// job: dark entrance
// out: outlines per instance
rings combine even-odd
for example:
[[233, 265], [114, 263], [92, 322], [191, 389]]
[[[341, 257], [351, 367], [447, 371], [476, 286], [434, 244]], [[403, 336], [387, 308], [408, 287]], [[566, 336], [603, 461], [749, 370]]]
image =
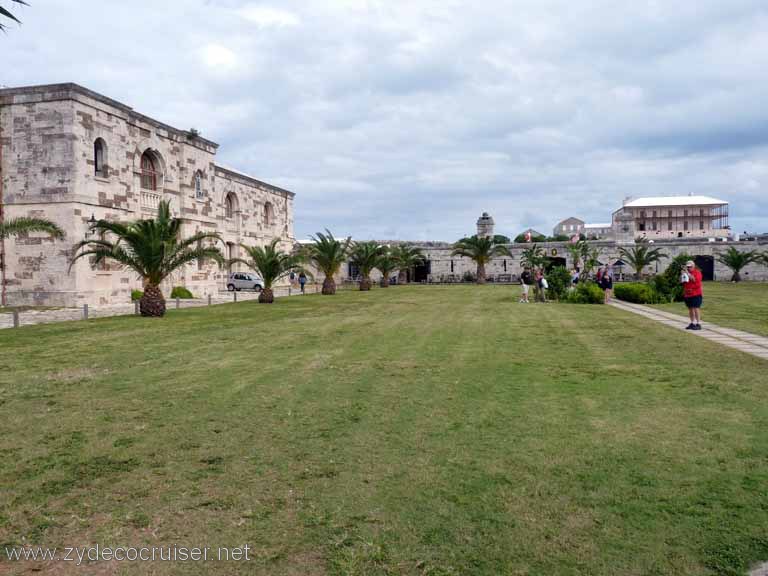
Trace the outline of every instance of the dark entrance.
[[696, 256], [694, 259], [696, 266], [701, 270], [702, 274], [702, 279], [705, 281], [714, 281], [714, 256]]
[[427, 260], [422, 262], [422, 264], [416, 266], [414, 270], [414, 274], [413, 279], [414, 282], [426, 282], [431, 271], [431, 261]]
[[553, 268], [561, 266], [566, 268], [566, 259], [561, 257], [547, 257], [547, 260], [545, 264], [545, 271], [550, 272]]

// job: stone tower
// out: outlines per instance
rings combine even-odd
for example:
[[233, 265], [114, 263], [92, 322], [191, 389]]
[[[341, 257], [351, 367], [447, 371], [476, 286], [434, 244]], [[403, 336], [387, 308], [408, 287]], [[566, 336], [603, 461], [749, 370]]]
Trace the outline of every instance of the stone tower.
[[477, 235], [479, 238], [488, 237], [494, 237], [494, 221], [492, 217], [486, 212], [484, 212], [477, 222]]

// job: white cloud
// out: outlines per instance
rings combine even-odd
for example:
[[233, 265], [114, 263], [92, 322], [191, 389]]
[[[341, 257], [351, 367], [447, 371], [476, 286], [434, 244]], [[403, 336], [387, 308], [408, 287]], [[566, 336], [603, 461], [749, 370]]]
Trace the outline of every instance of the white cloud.
[[232, 50], [220, 44], [210, 43], [203, 47], [200, 51], [201, 57], [206, 66], [215, 70], [231, 70], [236, 68], [238, 64], [238, 57]]
[[257, 25], [260, 28], [269, 28], [274, 27], [279, 28], [297, 26], [300, 22], [299, 18], [293, 13], [283, 10], [255, 4], [248, 4], [237, 11], [247, 21]]

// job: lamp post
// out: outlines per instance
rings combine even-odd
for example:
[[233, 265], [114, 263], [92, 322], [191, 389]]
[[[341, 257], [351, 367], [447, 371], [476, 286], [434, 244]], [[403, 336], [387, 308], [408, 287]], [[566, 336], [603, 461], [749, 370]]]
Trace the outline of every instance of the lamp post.
[[93, 212], [91, 217], [87, 222], [88, 226], [88, 230], [86, 231], [85, 236], [87, 238], [91, 237], [95, 232], [94, 231], [94, 226], [96, 225], [97, 221]]

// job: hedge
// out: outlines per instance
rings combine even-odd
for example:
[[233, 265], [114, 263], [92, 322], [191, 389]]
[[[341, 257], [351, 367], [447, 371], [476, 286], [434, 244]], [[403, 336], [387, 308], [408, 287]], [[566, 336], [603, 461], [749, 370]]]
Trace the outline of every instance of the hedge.
[[629, 302], [641, 304], [651, 304], [663, 302], [664, 298], [649, 284], [636, 282], [638, 283], [622, 283], [614, 285], [614, 294], [618, 299]]

